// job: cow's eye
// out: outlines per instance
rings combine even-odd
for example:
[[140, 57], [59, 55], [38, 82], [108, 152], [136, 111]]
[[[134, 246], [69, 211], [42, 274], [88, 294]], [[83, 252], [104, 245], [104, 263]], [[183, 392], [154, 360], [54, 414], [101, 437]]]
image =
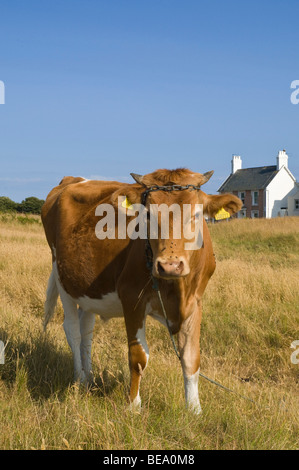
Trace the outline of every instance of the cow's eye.
[[194, 214], [192, 218], [194, 220], [199, 220], [201, 215], [201, 214], [202, 213], [198, 212]]

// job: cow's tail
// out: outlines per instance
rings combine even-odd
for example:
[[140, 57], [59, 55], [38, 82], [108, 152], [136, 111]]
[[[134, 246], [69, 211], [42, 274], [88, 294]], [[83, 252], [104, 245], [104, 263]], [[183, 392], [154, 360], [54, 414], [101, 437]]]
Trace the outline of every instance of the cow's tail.
[[52, 317], [53, 316], [58, 297], [58, 291], [53, 269], [49, 278], [47, 291], [45, 304], [44, 305], [44, 313], [45, 311], [43, 326], [45, 332], [47, 327], [47, 326]]

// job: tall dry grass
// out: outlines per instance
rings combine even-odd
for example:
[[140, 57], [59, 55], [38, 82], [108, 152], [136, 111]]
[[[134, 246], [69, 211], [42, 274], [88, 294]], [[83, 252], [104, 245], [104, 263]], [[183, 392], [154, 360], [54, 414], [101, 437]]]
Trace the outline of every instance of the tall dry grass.
[[202, 360], [201, 369], [205, 374], [255, 401], [256, 405], [200, 379], [200, 396], [203, 409], [202, 417], [195, 416], [185, 410], [181, 369], [165, 328], [149, 319], [147, 323], [147, 338], [150, 350], [150, 360], [143, 379], [141, 390], [143, 405], [141, 414], [129, 413], [126, 399], [129, 383], [126, 336], [122, 318], [105, 323], [97, 320], [94, 338], [93, 355], [97, 386], [88, 392], [72, 385], [72, 360], [62, 327], [63, 313], [60, 304], [45, 336], [42, 330], [43, 306], [47, 281], [50, 271], [50, 255], [39, 219], [34, 222], [24, 221], [5, 215], [0, 220], [0, 339], [6, 343], [5, 364], [0, 366], [0, 448], [5, 449], [200, 449], [298, 449], [299, 429], [299, 394], [298, 390], [299, 366], [291, 363], [291, 342], [299, 338], [299, 298], [298, 285], [299, 263], [299, 218], [264, 220], [237, 220], [210, 226], [218, 266], [205, 292], [201, 344]]

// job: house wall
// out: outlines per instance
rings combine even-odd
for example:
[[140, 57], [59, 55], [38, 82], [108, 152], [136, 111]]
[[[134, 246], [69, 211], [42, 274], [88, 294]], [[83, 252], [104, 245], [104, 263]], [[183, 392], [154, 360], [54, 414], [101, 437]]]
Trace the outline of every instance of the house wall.
[[259, 218], [263, 218], [265, 216], [264, 211], [264, 190], [260, 189], [262, 190], [259, 190], [258, 205], [259, 206], [252, 206], [252, 210], [253, 210], [257, 209], [259, 212]]
[[[252, 211], [254, 210], [258, 210], [259, 212], [259, 218], [265, 217], [264, 209], [265, 205], [264, 194], [264, 190], [259, 190], [258, 203], [257, 205], [253, 205], [252, 202], [252, 191], [250, 190], [246, 190], [241, 192], [245, 192], [244, 210], [246, 207], [246, 217], [248, 218], [252, 218]], [[240, 191], [233, 191], [233, 195], [234, 194], [239, 197], [239, 195]]]
[[296, 188], [294, 193], [292, 195], [288, 196], [288, 215], [291, 216], [299, 216], [299, 209], [296, 210], [295, 207], [295, 200], [299, 200], [299, 190]]
[[289, 193], [293, 190], [295, 186], [295, 182], [286, 168], [283, 166], [267, 187], [266, 190], [266, 201], [267, 205], [266, 216], [268, 218], [276, 217], [280, 215], [281, 209], [283, 207], [288, 207], [288, 197]]

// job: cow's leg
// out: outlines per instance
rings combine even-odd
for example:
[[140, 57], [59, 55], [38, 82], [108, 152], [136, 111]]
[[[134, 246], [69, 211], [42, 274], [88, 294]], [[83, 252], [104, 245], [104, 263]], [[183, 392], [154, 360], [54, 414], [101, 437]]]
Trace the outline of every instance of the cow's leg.
[[126, 319], [126, 325], [128, 338], [129, 356], [130, 380], [130, 392], [129, 399], [130, 397], [131, 408], [139, 410], [141, 406], [141, 402], [139, 390], [142, 375], [147, 365], [149, 356], [149, 352], [145, 337], [145, 317], [139, 324], [139, 328], [135, 325], [138, 324], [138, 319], [134, 318], [134, 321], [131, 322]]
[[85, 374], [83, 370], [80, 351], [81, 339], [80, 325], [79, 316], [78, 312], [77, 305], [68, 295], [64, 297], [62, 294], [61, 298], [64, 309], [64, 322], [63, 324], [68, 343], [71, 349], [73, 354], [74, 368], [74, 380], [76, 381], [85, 382], [86, 380]]
[[93, 377], [92, 372], [91, 352], [93, 332], [95, 321], [95, 314], [89, 313], [84, 312], [80, 307], [79, 309], [80, 331], [81, 335], [81, 339], [80, 350], [82, 366], [86, 377], [87, 382], [91, 382]]
[[196, 311], [182, 323], [181, 329], [178, 335], [178, 342], [184, 379], [185, 394], [186, 406], [196, 414], [200, 414], [202, 412], [198, 392], [198, 383], [200, 360], [200, 350], [199, 346], [200, 328], [200, 312]]
[[81, 339], [80, 326], [79, 316], [76, 302], [63, 288], [60, 282], [56, 262], [53, 262], [53, 271], [56, 282], [57, 288], [60, 296], [64, 311], [64, 321], [63, 325], [67, 340], [73, 354], [74, 368], [74, 377], [75, 381], [85, 382], [85, 375], [82, 366], [80, 350]]

